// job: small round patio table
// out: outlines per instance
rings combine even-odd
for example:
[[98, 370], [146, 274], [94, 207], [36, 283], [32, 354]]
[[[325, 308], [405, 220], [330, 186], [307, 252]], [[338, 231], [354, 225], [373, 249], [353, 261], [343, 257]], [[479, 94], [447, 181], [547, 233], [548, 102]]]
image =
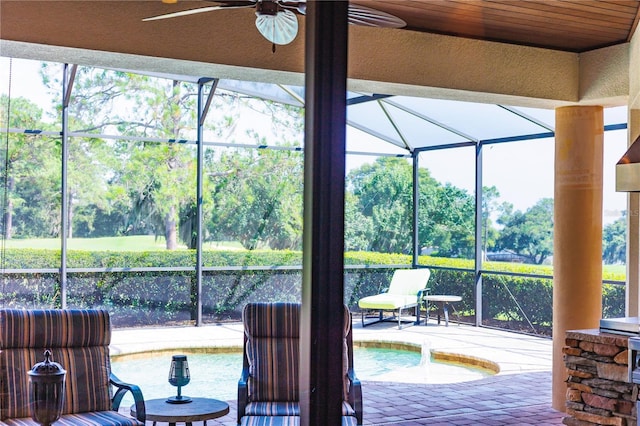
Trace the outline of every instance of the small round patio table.
[[[426, 305], [427, 314], [426, 318], [428, 319], [429, 309], [429, 302], [433, 302], [440, 303], [445, 319], [445, 326], [448, 326], [449, 322], [449, 317], [448, 306], [450, 305], [456, 313], [457, 313], [452, 303], [461, 301], [462, 300], [461, 296], [451, 295], [425, 295], [423, 299]], [[438, 309], [437, 316], [437, 321], [439, 326], [441, 320], [440, 311]], [[426, 325], [426, 319], [425, 322]]]
[[[146, 420], [152, 421], [154, 425], [158, 422], [168, 422], [170, 426], [174, 426], [178, 423], [184, 423], [188, 426], [192, 426], [192, 422], [197, 421], [203, 421], [206, 426], [206, 421], [220, 417], [229, 413], [229, 406], [226, 402], [209, 398], [193, 398], [191, 403], [175, 404], [167, 403], [165, 399], [154, 399], [145, 401]], [[130, 407], [131, 416], [136, 417], [135, 404]]]

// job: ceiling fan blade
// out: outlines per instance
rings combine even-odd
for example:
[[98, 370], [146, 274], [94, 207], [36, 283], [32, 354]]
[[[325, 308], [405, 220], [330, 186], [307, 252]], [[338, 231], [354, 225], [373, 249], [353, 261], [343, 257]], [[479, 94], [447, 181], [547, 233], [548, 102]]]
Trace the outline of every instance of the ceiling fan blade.
[[166, 19], [184, 16], [201, 13], [209, 12], [217, 10], [226, 9], [234, 9], [241, 8], [254, 7], [256, 2], [257, 1], [251, 0], [245, 1], [234, 1], [227, 5], [215, 6], [204, 7], [202, 8], [190, 9], [171, 13], [145, 18], [141, 21], [150, 21]]
[[281, 7], [287, 9], [291, 9], [303, 15], [307, 14], [306, 13], [306, 2], [305, 0], [301, 1], [297, 0], [279, 0], [278, 2]]
[[278, 11], [276, 15], [262, 14], [258, 14], [255, 23], [258, 30], [266, 39], [274, 44], [283, 45], [291, 43], [295, 38], [298, 32], [298, 22], [294, 13], [289, 10], [285, 9]]
[[349, 4], [348, 17], [349, 23], [356, 25], [367, 26], [393, 28], [401, 28], [406, 26], [406, 22], [403, 20], [391, 14], [367, 7], [351, 3]]

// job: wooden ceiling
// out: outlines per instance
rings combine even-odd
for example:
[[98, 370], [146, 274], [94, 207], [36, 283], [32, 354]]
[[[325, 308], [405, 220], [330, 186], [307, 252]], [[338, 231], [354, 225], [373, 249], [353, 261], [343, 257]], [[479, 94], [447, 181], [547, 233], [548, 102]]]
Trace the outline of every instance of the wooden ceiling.
[[629, 41], [638, 22], [640, 1], [636, 0], [387, 0], [383, 1], [355, 0], [354, 2], [388, 12], [404, 19], [408, 24], [406, 28], [417, 31], [545, 48], [578, 53], [622, 43]]

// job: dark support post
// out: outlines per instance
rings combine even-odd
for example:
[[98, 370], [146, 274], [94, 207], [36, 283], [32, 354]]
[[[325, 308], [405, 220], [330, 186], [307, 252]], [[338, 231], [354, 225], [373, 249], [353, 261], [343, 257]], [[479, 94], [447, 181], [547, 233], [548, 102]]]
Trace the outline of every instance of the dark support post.
[[302, 426], [341, 425], [342, 379], [344, 279], [344, 198], [345, 176], [346, 98], [347, 50], [348, 30], [347, 23], [348, 1], [309, 1], [307, 5], [305, 50], [306, 92], [304, 182], [303, 274], [300, 351], [300, 397]]
[[483, 192], [482, 169], [482, 154], [483, 142], [479, 141], [476, 148], [476, 162], [475, 167], [476, 171], [475, 182], [475, 260], [475, 312], [475, 325], [478, 326], [482, 325], [482, 273], [481, 273], [483, 258], [483, 216]]
[[[211, 101], [216, 90], [218, 81], [210, 78], [200, 78], [198, 81], [197, 123], [197, 211], [196, 216], [197, 225], [196, 234], [197, 232], [196, 248], [196, 326], [202, 326], [202, 254], [203, 228], [203, 213], [202, 209], [203, 199], [203, 166], [204, 156], [203, 137], [204, 124]], [[204, 90], [205, 85], [213, 80], [213, 84], [207, 98], [205, 103]]]
[[412, 151], [413, 169], [413, 205], [412, 228], [412, 235], [413, 249], [412, 264], [413, 268], [416, 268], [418, 264], [418, 258], [420, 254], [419, 234], [418, 230], [419, 222], [419, 203], [420, 199], [419, 186], [419, 157], [420, 153], [416, 151]]
[[[419, 203], [420, 199], [419, 186], [419, 157], [420, 153], [416, 151], [412, 151], [413, 169], [413, 197], [412, 234], [413, 244], [412, 267], [417, 269], [418, 265], [418, 258], [420, 253], [419, 234], [418, 230], [419, 222]], [[421, 321], [420, 316], [422, 307], [422, 303], [420, 300], [415, 309], [416, 313], [416, 318], [415, 325], [419, 325]], [[425, 318], [425, 322], [428, 318], [428, 311]]]
[[61, 241], [60, 286], [60, 306], [63, 310], [67, 308], [67, 246], [68, 230], [70, 225], [69, 220], [68, 167], [68, 110], [74, 81], [77, 69], [77, 65], [73, 65], [65, 64], [63, 70], [62, 92], [61, 145], [61, 163], [62, 167], [61, 174]]

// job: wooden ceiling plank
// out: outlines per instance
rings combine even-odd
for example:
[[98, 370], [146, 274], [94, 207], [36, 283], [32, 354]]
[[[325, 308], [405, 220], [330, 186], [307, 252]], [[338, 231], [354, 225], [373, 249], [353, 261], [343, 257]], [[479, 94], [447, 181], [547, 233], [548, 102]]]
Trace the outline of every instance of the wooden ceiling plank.
[[626, 42], [630, 42], [637, 28], [640, 21], [640, 8], [636, 11], [636, 15], [632, 26], [630, 30]]
[[464, 32], [452, 30], [450, 22], [439, 23], [435, 21], [432, 26], [433, 32], [457, 36], [464, 36], [476, 39], [483, 39], [500, 42], [507, 40], [520, 44], [539, 47], [558, 46], [565, 50], [576, 52], [586, 50], [590, 50], [592, 46], [603, 47], [612, 44], [611, 38], [601, 38], [595, 41], [592, 37], [586, 38], [576, 33], [568, 42], [566, 30], [558, 29], [553, 31], [541, 32], [535, 32], [525, 29], [516, 29], [508, 31], [501, 29], [495, 30], [486, 26], [476, 25]]
[[[585, 13], [584, 10], [572, 10], [568, 8], [558, 6], [554, 3], [550, 2], [542, 4], [535, 8], [526, 1], [518, 2], [507, 4], [491, 0], [487, 0], [486, 9], [502, 10], [508, 12], [518, 17], [529, 16], [535, 16], [541, 19], [552, 19], [559, 20], [564, 22], [568, 21], [591, 26], [595, 25], [602, 26], [603, 18], [602, 14], [594, 13]], [[628, 29], [630, 26], [633, 18], [628, 14], [621, 18], [607, 17], [606, 26], [617, 26]]]
[[[572, 22], [568, 23], [560, 20], [554, 21], [541, 17], [537, 18], [528, 17], [525, 19], [503, 14], [491, 12], [487, 13], [477, 19], [471, 18], [474, 16], [464, 11], [455, 10], [452, 14], [446, 7], [438, 6], [434, 6], [430, 11], [431, 15], [425, 19], [429, 22], [438, 17], [451, 20], [452, 25], [465, 25], [470, 22], [476, 22], [495, 23], [495, 26], [501, 26], [505, 28], [509, 28], [513, 26], [519, 26], [534, 27], [534, 29], [555, 28], [560, 26], [568, 30], [572, 30], [583, 35], [589, 30], [603, 35], [598, 37], [605, 37], [608, 35], [617, 39], [626, 38], [628, 33], [628, 25], [624, 28], [618, 28], [608, 27], [603, 29], [601, 25], [593, 24], [585, 24], [581, 22]], [[417, 22], [415, 18], [407, 18], [409, 22]], [[414, 17], [419, 15], [417, 12], [409, 15]], [[416, 28], [424, 24], [415, 24]], [[429, 23], [423, 25], [428, 28]]]
[[621, 10], [617, 10], [607, 7], [600, 7], [597, 5], [602, 5], [600, 1], [586, 0], [581, 0], [574, 2], [567, 0], [558, 1], [538, 0], [516, 1], [518, 2], [499, 0], [484, 0], [483, 4], [487, 7], [503, 7], [512, 10], [515, 8], [531, 11], [528, 13], [557, 13], [561, 15], [579, 16], [587, 19], [600, 18], [606, 16], [608, 20], [622, 19], [628, 21], [633, 13], [634, 8]]
[[[637, 0], [597, 0], [587, 5], [588, 8], [596, 12], [614, 15], [625, 14], [634, 14], [638, 9], [639, 5]], [[580, 9], [584, 3], [582, 0], [572, 0], [568, 3]]]
[[514, 24], [519, 22], [522, 25], [533, 25], [534, 22], [538, 26], [554, 26], [558, 25], [571, 26], [577, 30], [583, 32], [587, 29], [597, 29], [605, 33], [611, 33], [613, 37], [618, 38], [622, 32], [627, 36], [632, 20], [623, 24], [617, 23], [608, 23], [608, 25], [604, 26], [596, 20], [585, 21], [585, 20], [578, 18], [571, 19], [568, 24], [566, 15], [556, 15], [556, 21], [547, 16], [527, 15], [523, 19], [522, 15], [507, 14], [494, 10], [484, 10], [477, 6], [452, 7], [436, 2], [428, 10], [422, 9], [419, 12], [411, 8], [405, 9], [396, 8], [385, 10], [396, 15], [406, 16], [408, 20], [415, 21], [415, 18], [424, 15], [425, 25], [428, 29], [428, 22], [434, 14], [440, 14], [446, 16], [456, 16], [465, 20], [473, 20], [480, 21], [483, 19], [493, 18]]
[[[389, 0], [384, 2], [379, 2], [380, 9], [404, 18], [412, 30], [505, 42], [578, 52], [625, 42], [632, 30], [640, 2], [633, 0], [517, 0]], [[368, 0], [360, 0], [363, 4]]]

